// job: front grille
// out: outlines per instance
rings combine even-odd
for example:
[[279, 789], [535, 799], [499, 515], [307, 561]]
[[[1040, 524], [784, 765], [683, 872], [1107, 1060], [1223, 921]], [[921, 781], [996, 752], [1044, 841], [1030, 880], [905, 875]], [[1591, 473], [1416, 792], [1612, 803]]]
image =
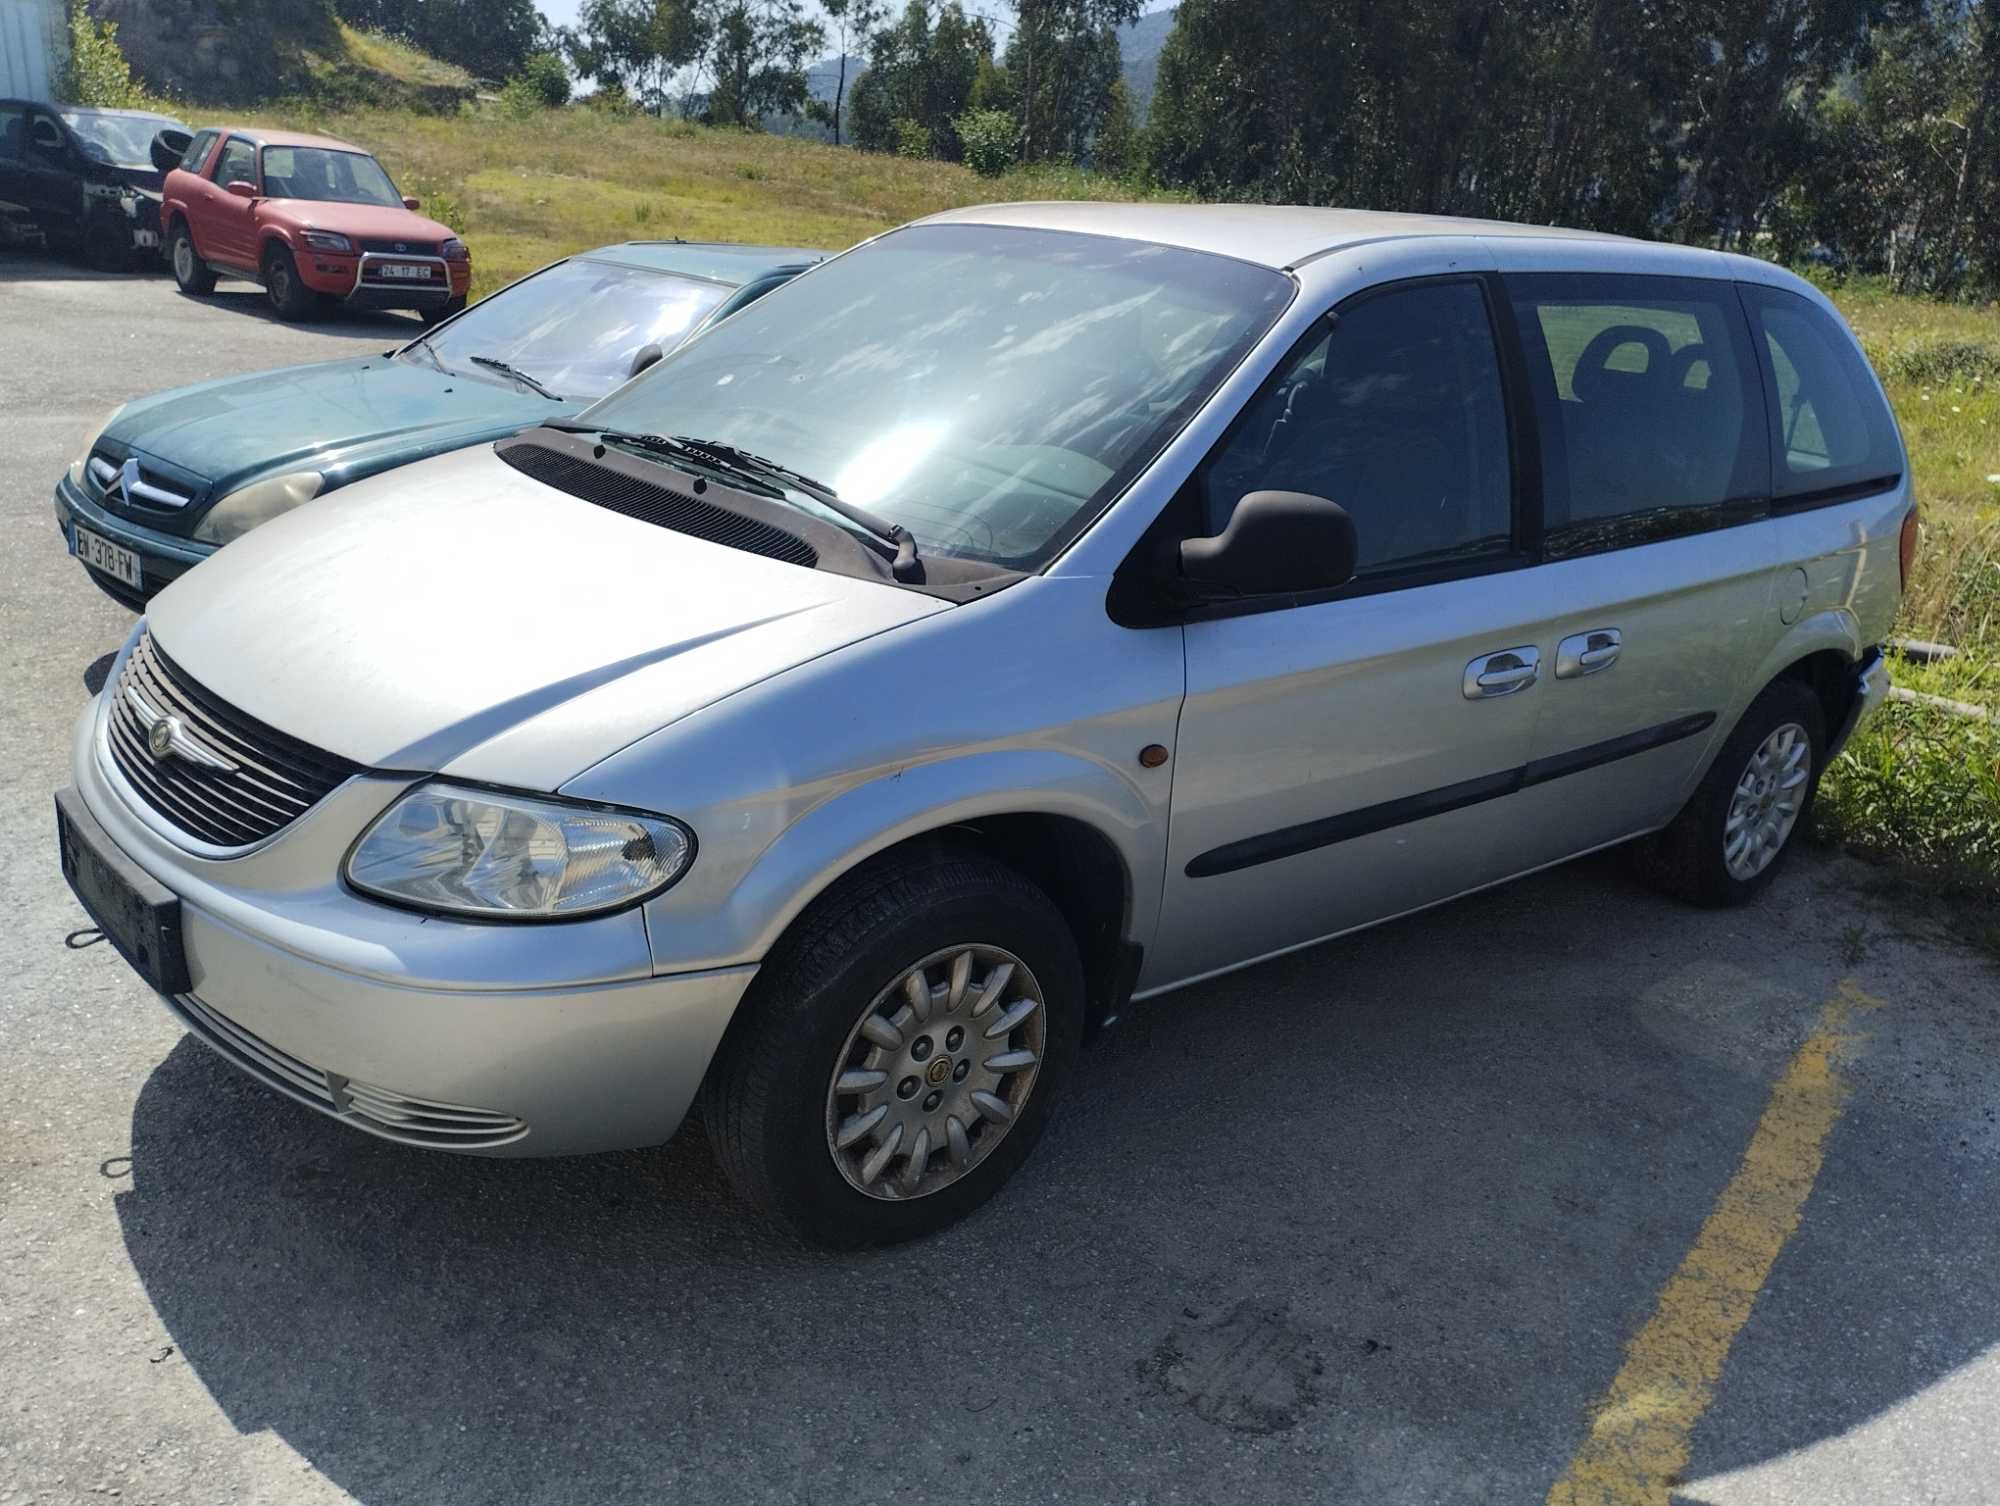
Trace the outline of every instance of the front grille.
[[505, 1144], [526, 1134], [527, 1125], [518, 1117], [495, 1111], [403, 1095], [315, 1067], [273, 1046], [192, 995], [180, 995], [167, 1001], [184, 1023], [208, 1045], [245, 1073], [328, 1115], [386, 1138], [410, 1144], [440, 1148], [479, 1149]]
[[365, 253], [435, 257], [441, 254], [439, 243], [434, 241], [396, 241], [381, 239], [364, 239], [360, 241], [360, 250]]
[[[108, 720], [110, 749], [119, 771], [156, 812], [202, 843], [228, 848], [245, 847], [280, 831], [359, 770], [360, 766], [296, 740], [230, 707], [199, 686], [166, 656], [147, 632], [134, 649], [117, 684]], [[171, 724], [172, 741], [164, 754], [155, 754], [149, 740], [162, 720]]]
[[174, 511], [185, 508], [192, 499], [192, 494], [142, 464], [137, 464], [128, 485], [125, 480], [123, 464], [100, 452], [91, 456], [87, 468], [95, 499], [133, 513], [145, 511]]
[[637, 520], [780, 561], [809, 568], [818, 565], [818, 553], [810, 542], [788, 531], [664, 487], [637, 479], [539, 444], [516, 439], [495, 451], [511, 466], [543, 484]]

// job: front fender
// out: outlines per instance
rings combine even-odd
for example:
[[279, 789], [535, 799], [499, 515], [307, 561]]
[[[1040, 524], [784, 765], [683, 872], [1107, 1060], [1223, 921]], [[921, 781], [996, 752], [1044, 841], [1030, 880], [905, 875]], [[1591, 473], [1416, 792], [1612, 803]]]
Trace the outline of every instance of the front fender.
[[771, 838], [746, 861], [738, 857], [760, 812], [743, 809], [737, 830], [719, 839], [729, 851], [712, 855], [731, 872], [719, 887], [712, 868], [704, 885], [670, 890], [647, 906], [647, 926], [656, 972], [678, 972], [762, 959], [799, 914], [832, 883], [873, 856], [913, 837], [993, 816], [1030, 814], [1066, 817], [1091, 826], [1110, 841], [1128, 870], [1127, 940], [1149, 941], [1158, 915], [1159, 881], [1165, 860], [1165, 828], [1147, 791], [1091, 758], [1064, 749], [1023, 747], [984, 750], [891, 769], [823, 799], [784, 824], [775, 807], [764, 814]]

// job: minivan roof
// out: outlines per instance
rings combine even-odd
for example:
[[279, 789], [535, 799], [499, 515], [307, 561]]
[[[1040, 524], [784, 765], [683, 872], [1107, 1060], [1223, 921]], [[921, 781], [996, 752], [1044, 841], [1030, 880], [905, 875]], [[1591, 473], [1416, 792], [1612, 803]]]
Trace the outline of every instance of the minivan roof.
[[1469, 218], [1331, 208], [1254, 204], [1118, 203], [1055, 201], [975, 206], [941, 213], [922, 223], [971, 223], [1076, 232], [1125, 238], [1220, 254], [1282, 270], [1325, 253], [1363, 242], [1428, 237], [1522, 237], [1646, 245], [1626, 237], [1584, 231]]

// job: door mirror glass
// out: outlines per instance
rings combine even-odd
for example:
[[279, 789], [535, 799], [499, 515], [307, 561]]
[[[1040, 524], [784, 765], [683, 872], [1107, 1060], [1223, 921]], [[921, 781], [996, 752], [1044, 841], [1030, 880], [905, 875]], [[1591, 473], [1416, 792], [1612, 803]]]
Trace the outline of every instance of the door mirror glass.
[[257, 198], [257, 191], [255, 185], [245, 180], [237, 179], [227, 183], [224, 190], [231, 195], [246, 200]]
[[411, 196], [404, 196], [401, 201], [405, 209], [413, 212], [419, 210], [421, 206], [421, 202], [419, 198]]
[[1354, 522], [1343, 507], [1322, 497], [1295, 492], [1265, 490], [1249, 493], [1237, 503], [1222, 534], [1185, 540], [1180, 547], [1182, 573], [1189, 581], [1233, 595], [1297, 594], [1331, 589], [1347, 582], [1354, 574], [1358, 551]]

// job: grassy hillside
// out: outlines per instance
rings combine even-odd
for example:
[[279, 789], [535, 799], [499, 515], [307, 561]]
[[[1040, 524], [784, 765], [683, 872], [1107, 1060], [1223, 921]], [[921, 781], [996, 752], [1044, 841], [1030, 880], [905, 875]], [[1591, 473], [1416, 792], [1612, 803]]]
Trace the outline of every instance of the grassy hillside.
[[[1074, 170], [1021, 171], [986, 180], [961, 167], [835, 149], [819, 143], [596, 113], [579, 107], [515, 120], [488, 106], [474, 117], [371, 110], [332, 114], [295, 110], [270, 120], [325, 130], [376, 150], [404, 188], [464, 233], [475, 254], [475, 292], [483, 294], [569, 251], [632, 238], [724, 239], [837, 249], [926, 213], [970, 203], [1038, 198], [1130, 198], [1136, 189]], [[1897, 297], [1874, 285], [1832, 289], [1882, 372], [1908, 441], [1925, 519], [1923, 546], [1900, 632], [1954, 643], [1962, 654], [1944, 667], [1896, 666], [1899, 683], [2000, 710], [2000, 311]], [[1854, 847], [1912, 861], [1928, 873], [1979, 886], [2000, 886], [2000, 746], [1993, 725], [1901, 704], [1885, 714], [1833, 771], [1821, 810], [1826, 829]]]

